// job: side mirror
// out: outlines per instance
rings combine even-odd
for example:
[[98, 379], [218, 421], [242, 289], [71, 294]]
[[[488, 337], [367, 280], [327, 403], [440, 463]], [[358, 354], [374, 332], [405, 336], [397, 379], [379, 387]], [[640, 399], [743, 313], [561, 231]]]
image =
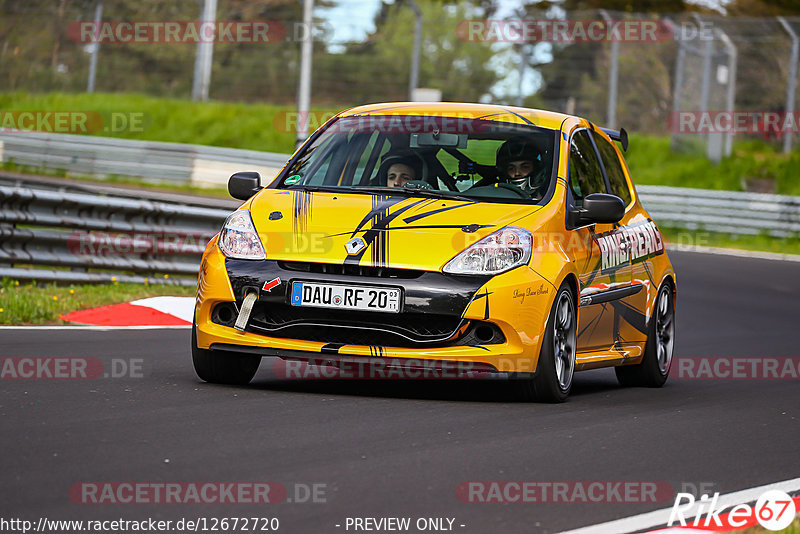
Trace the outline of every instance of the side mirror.
[[622, 199], [614, 195], [599, 193], [594, 193], [586, 196], [583, 200], [583, 207], [570, 212], [570, 222], [574, 227], [597, 223], [615, 223], [620, 221], [624, 215], [625, 209], [625, 204]]
[[247, 200], [261, 189], [260, 176], [259, 172], [249, 171], [235, 173], [231, 176], [228, 183], [228, 190], [230, 195], [234, 198], [242, 200]]

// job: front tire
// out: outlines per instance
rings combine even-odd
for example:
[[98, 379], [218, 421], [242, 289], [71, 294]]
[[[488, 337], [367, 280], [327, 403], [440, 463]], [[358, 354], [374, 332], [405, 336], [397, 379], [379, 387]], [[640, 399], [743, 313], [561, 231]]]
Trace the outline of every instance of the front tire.
[[261, 356], [225, 351], [202, 349], [197, 346], [196, 327], [193, 323], [191, 344], [193, 365], [196, 373], [199, 378], [206, 382], [233, 385], [247, 385], [256, 374], [261, 360]]
[[549, 315], [535, 375], [532, 379], [520, 380], [521, 392], [525, 400], [537, 400], [541, 402], [560, 403], [566, 400], [571, 390], [576, 360], [576, 332], [577, 318], [574, 293], [566, 280], [560, 287]]
[[643, 387], [663, 387], [668, 377], [672, 361], [675, 335], [675, 311], [672, 284], [667, 280], [660, 286], [648, 329], [648, 336], [642, 360], [639, 364], [615, 367], [615, 371], [619, 383], [624, 386]]

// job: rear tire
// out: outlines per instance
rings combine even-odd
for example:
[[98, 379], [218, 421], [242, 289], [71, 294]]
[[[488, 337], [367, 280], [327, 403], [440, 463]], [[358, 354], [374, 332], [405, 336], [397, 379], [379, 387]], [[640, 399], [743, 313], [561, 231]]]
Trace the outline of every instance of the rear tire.
[[260, 356], [227, 351], [203, 349], [197, 347], [196, 327], [193, 323], [192, 332], [192, 358], [195, 371], [198, 377], [205, 382], [234, 385], [247, 385], [256, 374], [261, 360]]
[[536, 400], [540, 402], [560, 403], [566, 400], [571, 390], [576, 358], [576, 329], [577, 319], [573, 291], [569, 283], [565, 281], [559, 289], [549, 315], [535, 375], [529, 379], [518, 379], [520, 392], [524, 400]]
[[675, 313], [672, 284], [667, 280], [660, 286], [648, 329], [648, 336], [643, 357], [639, 364], [615, 367], [616, 376], [621, 385], [632, 387], [662, 387], [666, 382], [671, 367], [675, 335]]

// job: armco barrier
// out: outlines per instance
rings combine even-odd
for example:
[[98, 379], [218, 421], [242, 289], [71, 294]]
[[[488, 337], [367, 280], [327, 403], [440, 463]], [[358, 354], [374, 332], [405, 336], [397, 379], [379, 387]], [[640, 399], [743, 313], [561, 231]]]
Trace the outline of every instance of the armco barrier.
[[742, 235], [768, 234], [777, 237], [792, 237], [800, 234], [800, 197], [768, 194], [708, 190], [658, 186], [638, 186], [637, 190], [643, 205], [659, 225], [696, 230], [696, 229]]
[[[28, 279], [76, 281], [145, 281], [193, 284], [202, 247], [197, 234], [209, 237], [217, 232], [226, 215], [235, 207], [236, 201], [182, 199], [180, 193], [137, 193], [103, 185], [60, 185], [57, 179], [8, 177], [0, 173], [0, 276]], [[3, 161], [96, 176], [130, 176], [154, 181], [223, 186], [231, 173], [242, 170], [258, 170], [267, 184], [288, 159], [288, 155], [194, 145], [133, 141], [78, 135], [0, 132], [0, 156]], [[637, 186], [637, 190], [643, 204], [660, 226], [740, 234], [766, 234], [778, 237], [800, 236], [800, 197], [658, 186]], [[105, 243], [119, 233], [131, 235], [131, 254], [123, 250], [127, 243]], [[53, 270], [8, 267], [8, 265], [50, 266]], [[171, 274], [174, 278], [150, 278], [154, 273]], [[182, 245], [176, 252], [175, 241]]]
[[130, 140], [93, 136], [31, 132], [0, 132], [0, 160], [47, 170], [63, 170], [73, 174], [103, 177], [109, 176], [130, 177], [153, 181], [195, 185], [204, 187], [211, 186], [224, 187], [231, 173], [242, 170], [259, 171], [266, 181], [276, 175], [288, 160], [288, 155], [199, 145]]
[[200, 257], [209, 239], [216, 233], [231, 210], [146, 200], [22, 187], [0, 186], [0, 276], [17, 279], [90, 283], [97, 282], [112, 282], [164, 283], [191, 286], [196, 283]]

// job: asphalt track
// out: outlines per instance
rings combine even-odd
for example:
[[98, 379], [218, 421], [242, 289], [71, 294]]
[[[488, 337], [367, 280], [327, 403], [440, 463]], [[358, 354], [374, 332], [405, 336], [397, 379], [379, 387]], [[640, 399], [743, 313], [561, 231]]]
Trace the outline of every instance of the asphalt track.
[[[619, 388], [610, 370], [577, 373], [572, 397], [563, 405], [524, 404], [512, 400], [503, 381], [288, 381], [274, 378], [267, 358], [249, 387], [204, 385], [193, 374], [188, 351], [189, 329], [132, 331], [0, 330], [0, 356], [89, 356], [104, 359], [141, 360], [143, 377], [84, 380], [0, 380], [0, 473], [0, 517], [67, 519], [175, 519], [183, 517], [278, 517], [283, 533], [344, 533], [346, 517], [425, 517], [454, 517], [454, 531], [466, 533], [517, 533], [556, 532], [671, 506], [672, 500], [657, 503], [621, 503], [493, 504], [461, 502], [455, 488], [464, 481], [661, 481], [677, 490], [689, 483], [725, 493], [800, 476], [800, 388], [797, 380], [672, 380], [661, 390]], [[800, 303], [800, 263], [701, 254], [671, 252], [679, 283], [676, 356], [796, 357]], [[325, 502], [264, 505], [127, 504], [103, 505], [73, 504], [68, 488], [80, 481], [198, 482], [207, 481], [277, 481], [293, 491], [294, 484], [325, 484]]]

